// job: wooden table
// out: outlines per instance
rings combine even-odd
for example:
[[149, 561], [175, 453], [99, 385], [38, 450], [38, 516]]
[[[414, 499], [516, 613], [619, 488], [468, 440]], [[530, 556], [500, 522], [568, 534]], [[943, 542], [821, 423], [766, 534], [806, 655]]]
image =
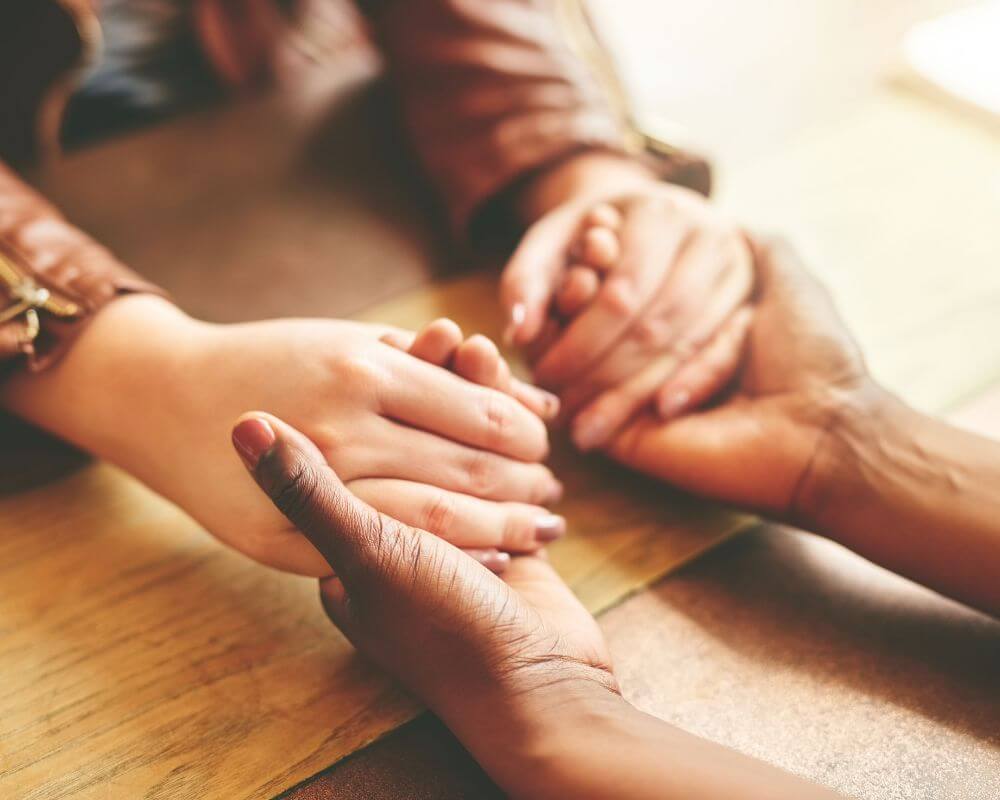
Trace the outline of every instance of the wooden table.
[[[627, 695], [652, 714], [863, 798], [992, 798], [1000, 796], [1000, 624], [899, 579], [825, 541], [769, 525], [725, 546], [606, 614], [602, 620]], [[415, 177], [400, 158], [386, 171], [377, 166], [381, 152], [350, 114], [327, 113], [328, 98], [352, 87], [320, 80], [284, 97], [261, 100], [184, 120], [74, 155], [38, 181], [68, 212], [142, 271], [167, 285], [191, 311], [218, 320], [277, 314], [348, 314], [449, 269], [425, 197], [398, 188]], [[637, 36], [639, 18], [651, 41], [658, 30], [678, 46], [678, 59], [665, 66], [632, 59], [627, 65], [646, 105], [687, 122], [723, 156], [724, 196], [740, 195], [739, 172], [764, 158], [780, 159], [781, 150], [879, 97], [875, 79], [899, 31], [913, 19], [958, 3], [935, 0], [867, 4], [778, 2], [762, 17], [752, 16], [754, 37], [732, 15], [748, 14], [720, 0], [707, 4], [602, 2], [597, 6], [615, 41]], [[287, 794], [295, 798], [484, 798], [496, 794], [477, 767], [433, 717], [425, 716]], [[966, 422], [1000, 437], [1000, 388], [981, 395], [967, 412]], [[692, 93], [708, 64], [717, 82]], [[101, 180], [114, 169], [116, 193], [100, 191]], [[336, 283], [326, 275], [318, 253], [337, 271]], [[369, 108], [369, 95], [356, 94], [355, 107]], [[967, 238], [986, 233], [975, 226], [959, 232]], [[726, 139], [722, 133], [739, 128], [745, 139]], [[776, 47], [795, 36], [795, 48]], [[793, 74], [786, 62], [806, 64]]]

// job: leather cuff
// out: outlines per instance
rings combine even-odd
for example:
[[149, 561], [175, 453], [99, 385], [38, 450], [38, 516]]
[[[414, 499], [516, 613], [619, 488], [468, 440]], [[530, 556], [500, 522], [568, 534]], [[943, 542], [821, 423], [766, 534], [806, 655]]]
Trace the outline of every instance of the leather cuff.
[[0, 360], [6, 373], [21, 360], [31, 372], [41, 371], [57, 361], [82, 331], [90, 317], [108, 302], [121, 294], [139, 292], [165, 294], [155, 286], [132, 276], [123, 269], [120, 275], [107, 275], [100, 284], [91, 284], [86, 296], [52, 284], [31, 268], [28, 259], [8, 242], [0, 241], [0, 354]]

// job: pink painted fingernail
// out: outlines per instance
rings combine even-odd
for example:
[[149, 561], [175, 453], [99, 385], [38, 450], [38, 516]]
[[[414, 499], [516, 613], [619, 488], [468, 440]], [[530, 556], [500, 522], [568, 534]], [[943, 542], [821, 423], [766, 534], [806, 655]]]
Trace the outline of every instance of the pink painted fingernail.
[[667, 395], [661, 401], [659, 407], [660, 416], [665, 419], [669, 419], [677, 414], [687, 406], [691, 398], [690, 392], [686, 390], [678, 390]]
[[473, 558], [493, 573], [499, 574], [506, 570], [510, 564], [511, 558], [509, 554], [505, 552], [501, 552], [494, 549], [465, 549], [466, 554]]
[[232, 441], [235, 448], [248, 469], [254, 470], [262, 456], [273, 446], [276, 439], [274, 431], [268, 422], [262, 419], [254, 417], [243, 420], [235, 426], [232, 432]]
[[536, 539], [541, 542], [551, 542], [561, 538], [566, 534], [567, 527], [565, 519], [558, 515], [549, 514], [540, 517], [535, 520]]

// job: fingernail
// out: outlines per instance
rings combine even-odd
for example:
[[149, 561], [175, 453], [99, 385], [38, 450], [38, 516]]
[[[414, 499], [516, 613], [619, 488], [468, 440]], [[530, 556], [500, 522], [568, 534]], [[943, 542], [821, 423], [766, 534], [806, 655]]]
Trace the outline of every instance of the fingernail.
[[538, 518], [535, 523], [536, 535], [536, 539], [541, 542], [551, 542], [561, 538], [565, 535], [567, 527], [565, 519], [558, 515], [545, 515]]
[[471, 557], [492, 572], [498, 574], [506, 570], [510, 563], [511, 558], [509, 554], [492, 549], [483, 550], [467, 549], [465, 552]]
[[660, 416], [665, 419], [669, 419], [681, 411], [690, 402], [690, 393], [685, 390], [678, 390], [667, 395], [661, 402], [659, 408]]
[[607, 422], [602, 418], [598, 417], [586, 418], [574, 425], [572, 433], [572, 438], [578, 449], [585, 452], [602, 444], [607, 435]]
[[248, 469], [254, 470], [262, 456], [274, 445], [276, 438], [274, 431], [268, 422], [259, 418], [251, 418], [241, 421], [232, 431], [232, 441], [235, 448]]

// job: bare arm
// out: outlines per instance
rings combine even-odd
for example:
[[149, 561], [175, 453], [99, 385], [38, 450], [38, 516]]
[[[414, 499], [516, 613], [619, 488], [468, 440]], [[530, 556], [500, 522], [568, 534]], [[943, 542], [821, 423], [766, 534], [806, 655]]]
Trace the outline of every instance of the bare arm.
[[1000, 613], [1000, 443], [962, 431], [911, 408], [879, 386], [869, 374], [863, 358], [822, 287], [800, 265], [785, 245], [757, 246], [759, 296], [748, 341], [722, 342], [716, 364], [725, 373], [731, 359], [743, 360], [737, 388], [723, 400], [693, 414], [665, 420], [651, 412], [633, 423], [609, 449], [618, 460], [697, 493], [751, 508], [830, 537], [875, 562], [994, 615]]
[[808, 511], [809, 526], [877, 563], [986, 612], [1000, 615], [1000, 444], [915, 411], [895, 397], [877, 389], [875, 397], [862, 406], [847, 408], [818, 455], [813, 475], [803, 489], [803, 501]]

